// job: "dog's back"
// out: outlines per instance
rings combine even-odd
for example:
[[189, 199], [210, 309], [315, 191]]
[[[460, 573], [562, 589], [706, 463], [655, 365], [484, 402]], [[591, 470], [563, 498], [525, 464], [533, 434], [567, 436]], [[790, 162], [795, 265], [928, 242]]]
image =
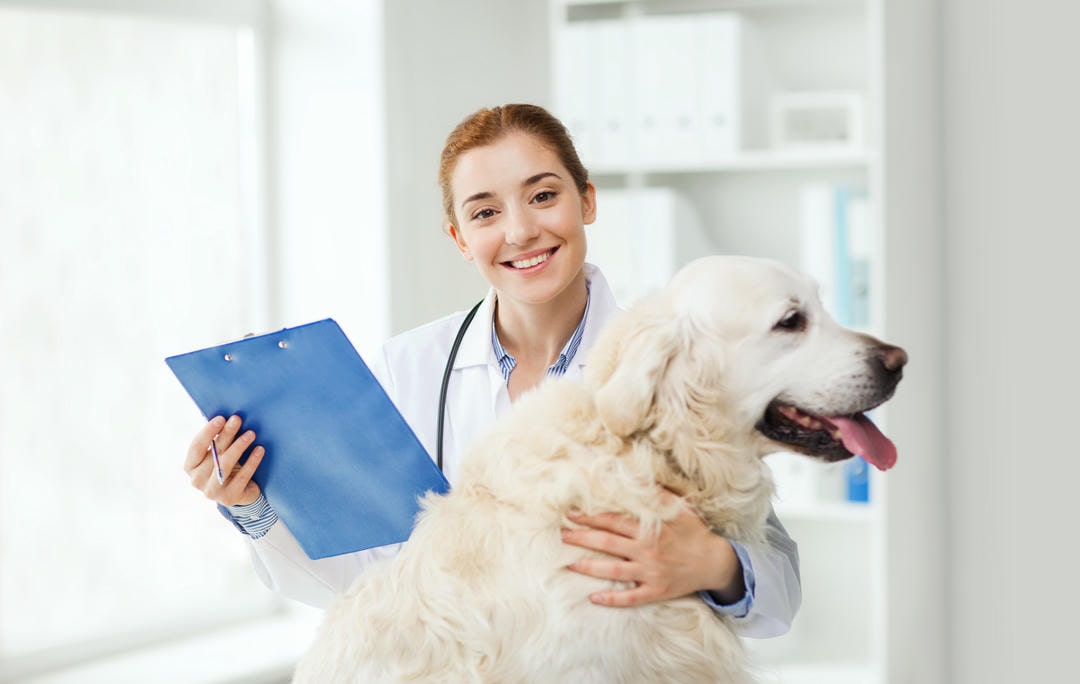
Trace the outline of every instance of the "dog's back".
[[312, 650], [298, 669], [295, 682], [420, 682], [736, 682], [743, 663], [741, 644], [727, 621], [694, 597], [628, 609], [600, 607], [587, 601], [589, 593], [615, 585], [566, 570], [567, 565], [587, 552], [562, 543], [560, 532], [572, 507], [588, 512], [623, 511], [648, 523], [675, 515], [659, 504], [653, 455], [631, 453], [635, 445], [613, 437], [598, 420], [590, 393], [582, 384], [555, 380], [519, 400], [517, 409], [470, 456], [457, 486], [446, 496], [429, 496], [408, 545], [395, 559], [366, 573], [330, 612]]

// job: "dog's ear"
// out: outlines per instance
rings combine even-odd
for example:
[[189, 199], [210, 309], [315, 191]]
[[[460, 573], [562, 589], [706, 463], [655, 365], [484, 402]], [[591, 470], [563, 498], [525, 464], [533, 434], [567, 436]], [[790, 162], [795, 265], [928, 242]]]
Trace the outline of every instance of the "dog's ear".
[[672, 362], [684, 341], [677, 318], [642, 309], [635, 309], [610, 323], [590, 357], [587, 369], [587, 377], [595, 392], [595, 402], [600, 419], [613, 434], [624, 437], [651, 427], [650, 411], [660, 392]]

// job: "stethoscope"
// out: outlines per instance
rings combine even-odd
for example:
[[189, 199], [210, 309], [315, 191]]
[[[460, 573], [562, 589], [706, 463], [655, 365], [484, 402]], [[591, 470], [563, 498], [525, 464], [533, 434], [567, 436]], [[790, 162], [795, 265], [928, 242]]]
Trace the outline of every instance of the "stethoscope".
[[444, 422], [446, 407], [446, 395], [453, 364], [466, 331], [484, 300], [481, 300], [468, 312], [459, 329], [448, 356], [442, 380], [438, 408], [436, 456], [436, 462], [439, 469], [443, 471], [443, 444]]

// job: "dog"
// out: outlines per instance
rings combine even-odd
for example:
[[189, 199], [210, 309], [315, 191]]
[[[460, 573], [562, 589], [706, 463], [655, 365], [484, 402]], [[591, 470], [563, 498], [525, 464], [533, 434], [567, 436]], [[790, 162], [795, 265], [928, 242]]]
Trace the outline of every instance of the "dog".
[[[883, 471], [897, 460], [894, 445], [862, 414], [892, 397], [908, 357], [902, 349], [839, 326], [824, 311], [812, 280], [775, 261], [731, 256], [701, 258], [680, 270], [666, 288], [642, 301], [606, 326], [590, 355], [582, 382], [554, 378], [519, 398], [511, 412], [468, 455], [458, 483], [446, 496], [427, 495], [410, 539], [398, 556], [366, 572], [328, 612], [314, 644], [295, 671], [295, 683], [358, 682], [522, 683], [527, 682], [747, 682], [748, 663], [731, 621], [693, 596], [628, 608], [599, 607], [586, 600], [591, 592], [625, 585], [573, 573], [565, 566], [591, 552], [562, 543], [559, 529], [570, 526], [567, 511], [620, 512], [640, 520], [642, 534], [654, 533], [683, 506], [690, 506], [717, 534], [748, 544], [762, 544], [773, 484], [762, 456], [780, 450], [796, 451], [830, 462], [860, 454]], [[661, 497], [662, 487], [679, 495]]]

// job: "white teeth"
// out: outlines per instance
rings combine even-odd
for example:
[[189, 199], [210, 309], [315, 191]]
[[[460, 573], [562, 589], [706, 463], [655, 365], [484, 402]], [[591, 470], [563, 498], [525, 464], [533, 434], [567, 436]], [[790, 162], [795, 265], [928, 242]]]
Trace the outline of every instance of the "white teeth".
[[778, 409], [784, 416], [803, 427], [813, 430], [821, 430], [826, 428], [827, 426], [824, 422], [816, 418], [806, 414], [792, 407], [785, 407], [783, 406]]
[[550, 253], [545, 253], [528, 259], [510, 262], [511, 266], [518, 269], [528, 268], [539, 264], [549, 259]]

